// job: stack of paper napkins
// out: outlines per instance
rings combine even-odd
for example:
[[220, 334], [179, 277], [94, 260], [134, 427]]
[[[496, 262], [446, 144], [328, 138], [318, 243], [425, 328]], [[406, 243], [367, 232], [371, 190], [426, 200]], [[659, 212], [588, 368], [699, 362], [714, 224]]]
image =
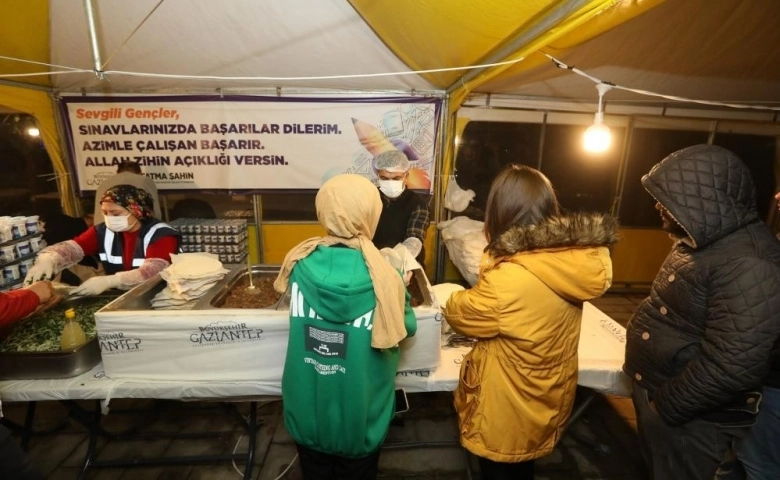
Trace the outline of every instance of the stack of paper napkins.
[[167, 282], [167, 286], [152, 299], [152, 308], [157, 309], [191, 309], [199, 299], [230, 271], [224, 268], [217, 255], [203, 252], [170, 255], [172, 262], [170, 266], [160, 272], [161, 277]]

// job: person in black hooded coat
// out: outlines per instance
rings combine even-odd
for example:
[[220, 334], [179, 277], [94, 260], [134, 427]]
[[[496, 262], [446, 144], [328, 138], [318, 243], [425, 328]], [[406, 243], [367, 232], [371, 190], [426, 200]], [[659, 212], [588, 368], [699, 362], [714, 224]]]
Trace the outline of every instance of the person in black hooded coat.
[[666, 229], [676, 240], [651, 287], [650, 295], [640, 305], [628, 325], [624, 370], [634, 381], [633, 401], [636, 409], [640, 443], [654, 479], [712, 479], [734, 441], [744, 437], [755, 420], [760, 402], [761, 388], [770, 373], [770, 364], [780, 329], [780, 244], [757, 215], [754, 185], [748, 168], [731, 152], [718, 146], [698, 145], [675, 152], [656, 165], [642, 179], [642, 185], [655, 198]]

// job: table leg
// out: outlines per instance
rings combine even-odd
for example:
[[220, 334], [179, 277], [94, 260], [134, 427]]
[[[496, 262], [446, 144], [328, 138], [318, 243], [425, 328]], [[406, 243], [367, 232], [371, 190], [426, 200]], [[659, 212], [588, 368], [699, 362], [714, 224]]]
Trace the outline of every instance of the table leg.
[[[581, 417], [596, 398], [598, 394], [592, 389], [583, 387], [579, 387], [577, 391], [579, 397], [581, 393], [584, 398], [576, 404], [564, 429], [564, 430], [568, 430], [571, 425]], [[585, 438], [581, 438], [581, 435], [575, 435], [571, 431], [573, 438], [604, 454], [608, 454], [610, 450], [609, 446], [603, 443], [593, 440]]]
[[96, 401], [96, 410], [95, 414], [85, 411], [73, 401], [63, 401], [68, 407], [74, 418], [87, 428], [88, 432], [88, 449], [86, 453], [84, 463], [77, 479], [82, 480], [86, 478], [87, 472], [91, 465], [94, 461], [95, 457], [97, 437], [101, 433], [100, 420], [100, 402]]
[[585, 411], [595, 399], [596, 395], [593, 390], [584, 388], [580, 388], [577, 393], [584, 392], [584, 396], [583, 400], [578, 403], [573, 410], [567, 423], [566, 428], [567, 428], [576, 421], [583, 415]]
[[[250, 412], [246, 419], [239, 414], [234, 405], [230, 405], [227, 410], [231, 412], [240, 420], [240, 424], [245, 428], [249, 437], [247, 452], [216, 455], [204, 455], [169, 457], [119, 459], [106, 461], [97, 459], [96, 449], [98, 436], [103, 436], [110, 439], [119, 440], [125, 439], [126, 435], [113, 435], [101, 426], [101, 416], [100, 401], [96, 402], [95, 412], [91, 412], [86, 410], [73, 401], [63, 399], [62, 403], [68, 407], [71, 416], [88, 430], [89, 439], [87, 452], [78, 479], [83, 480], [86, 476], [88, 470], [94, 468], [134, 467], [160, 465], [166, 466], [185, 465], [223, 461], [237, 461], [245, 460], [245, 470], [243, 478], [247, 480], [251, 478], [253, 467], [254, 452], [256, 444], [257, 416], [257, 401], [250, 402]], [[223, 432], [197, 432], [199, 433], [145, 434], [138, 434], [126, 436], [135, 438], [152, 437], [169, 437], [182, 439], [210, 437]]]
[[253, 467], [253, 462], [256, 443], [256, 432], [257, 424], [256, 420], [257, 414], [257, 402], [253, 401], [250, 404], [249, 422], [247, 426], [248, 432], [248, 447], [247, 458], [245, 464], [245, 469], [243, 479], [248, 480], [251, 478], [251, 474]]
[[5, 418], [0, 419], [1, 423], [14, 433], [20, 436], [20, 446], [26, 453], [31, 438], [33, 434], [33, 423], [37, 403], [33, 401], [27, 403], [24, 423], [20, 425]]
[[34, 429], [34, 422], [37, 403], [36, 401], [27, 402], [25, 413], [25, 420], [21, 425], [6, 418], [0, 418], [0, 422], [15, 434], [20, 437], [20, 446], [23, 451], [27, 451], [31, 440], [33, 436], [45, 435], [59, 430], [63, 428], [67, 425], [67, 416], [61, 422], [53, 427], [47, 429], [36, 431]]
[[22, 433], [21, 440], [21, 447], [26, 453], [33, 431], [33, 425], [37, 402], [28, 402], [27, 407], [25, 418], [24, 429]]

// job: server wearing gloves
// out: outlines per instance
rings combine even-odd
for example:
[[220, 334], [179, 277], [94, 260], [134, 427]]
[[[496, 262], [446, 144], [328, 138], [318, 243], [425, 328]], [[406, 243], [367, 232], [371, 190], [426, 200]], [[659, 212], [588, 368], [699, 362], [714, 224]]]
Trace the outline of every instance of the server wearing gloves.
[[78, 262], [86, 255], [98, 255], [103, 264], [106, 275], [89, 278], [73, 291], [71, 295], [98, 295], [111, 288], [128, 289], [150, 278], [171, 264], [170, 255], [178, 251], [179, 241], [177, 231], [154, 217], [154, 203], [150, 194], [144, 190], [130, 185], [118, 185], [108, 189], [100, 199], [101, 208], [105, 222], [94, 225], [74, 239], [52, 245], [41, 251], [34, 266], [30, 269], [25, 279], [25, 284], [44, 279], [49, 279], [65, 268]]
[[378, 184], [383, 207], [373, 242], [377, 248], [394, 247], [400, 243], [404, 245], [422, 266], [425, 258], [424, 243], [430, 221], [427, 203], [420, 195], [406, 188], [407, 181], [410, 168], [410, 163], [405, 154], [397, 150], [380, 153], [374, 160], [374, 166], [378, 179]]

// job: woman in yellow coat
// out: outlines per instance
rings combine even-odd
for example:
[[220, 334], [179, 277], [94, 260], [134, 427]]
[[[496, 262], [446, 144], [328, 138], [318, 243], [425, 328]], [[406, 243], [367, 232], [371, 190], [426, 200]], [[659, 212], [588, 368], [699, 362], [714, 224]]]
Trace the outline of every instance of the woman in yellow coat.
[[457, 333], [477, 339], [477, 343], [462, 363], [459, 384], [455, 393], [455, 405], [459, 418], [461, 444], [479, 458], [483, 479], [533, 479], [533, 459], [550, 454], [559, 440], [572, 408], [577, 382], [578, 359], [577, 354], [583, 302], [602, 295], [611, 285], [612, 272], [609, 248], [617, 239], [617, 223], [613, 218], [595, 214], [562, 215], [551, 183], [541, 172], [529, 167], [513, 165], [500, 173], [493, 182], [488, 196], [484, 229], [488, 242], [477, 282], [473, 288], [453, 293], [445, 307], [446, 320]]

